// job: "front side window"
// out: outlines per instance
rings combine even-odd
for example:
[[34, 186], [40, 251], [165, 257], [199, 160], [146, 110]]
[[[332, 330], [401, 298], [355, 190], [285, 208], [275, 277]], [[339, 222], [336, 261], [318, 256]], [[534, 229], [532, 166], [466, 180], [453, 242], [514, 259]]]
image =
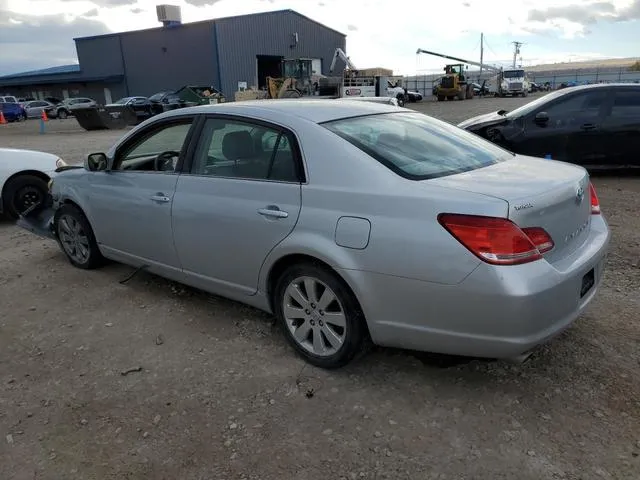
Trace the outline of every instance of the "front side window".
[[512, 158], [513, 154], [475, 135], [442, 121], [417, 113], [390, 113], [343, 119], [322, 124], [328, 129], [362, 150], [401, 176], [416, 180], [420, 180], [445, 176], [481, 168]]
[[294, 151], [292, 147], [290, 134], [265, 126], [228, 119], [216, 118], [206, 120], [195, 155], [192, 173], [196, 175], [291, 182], [298, 182]]
[[192, 119], [173, 122], [154, 129], [150, 132], [140, 133], [141, 137], [125, 146], [123, 150], [117, 153], [112, 169], [127, 171], [175, 172], [178, 160], [185, 146], [185, 142], [192, 123]]

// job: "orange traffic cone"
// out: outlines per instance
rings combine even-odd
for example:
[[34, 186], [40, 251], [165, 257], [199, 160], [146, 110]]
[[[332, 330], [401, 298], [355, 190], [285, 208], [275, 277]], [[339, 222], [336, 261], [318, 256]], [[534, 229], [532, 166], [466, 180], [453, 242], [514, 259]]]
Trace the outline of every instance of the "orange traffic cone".
[[6, 124], [8, 123], [4, 116], [3, 112], [0, 109], [0, 124]]
[[46, 113], [47, 112], [43, 110], [42, 112], [41, 119], [46, 122], [47, 120], [48, 122], [48, 117]]

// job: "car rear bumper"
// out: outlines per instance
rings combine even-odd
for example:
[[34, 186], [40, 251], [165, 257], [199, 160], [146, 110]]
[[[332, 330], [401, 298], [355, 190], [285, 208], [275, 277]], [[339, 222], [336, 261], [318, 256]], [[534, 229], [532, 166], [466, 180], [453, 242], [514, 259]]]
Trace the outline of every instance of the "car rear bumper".
[[[448, 285], [429, 283], [411, 279], [364, 272], [358, 272], [359, 279], [350, 279], [362, 305], [373, 341], [379, 345], [414, 350], [479, 357], [500, 358], [516, 357], [553, 338], [573, 323], [595, 296], [601, 282], [611, 233], [604, 219], [599, 216], [594, 218], [589, 236], [582, 248], [565, 265], [555, 266], [543, 260], [517, 266], [496, 267], [483, 263], [458, 285]], [[582, 296], [580, 292], [585, 276], [593, 273], [593, 284]]]

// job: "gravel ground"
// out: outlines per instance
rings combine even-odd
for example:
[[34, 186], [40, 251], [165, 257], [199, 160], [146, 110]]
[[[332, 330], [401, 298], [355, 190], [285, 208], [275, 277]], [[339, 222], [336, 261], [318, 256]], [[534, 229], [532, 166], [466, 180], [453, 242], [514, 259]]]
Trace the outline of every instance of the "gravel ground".
[[[640, 215], [640, 177], [600, 176], [594, 180], [614, 236], [605, 282], [595, 301], [574, 326], [522, 364], [454, 359], [378, 348], [342, 370], [327, 372], [308, 366], [293, 353], [269, 316], [231, 301], [209, 296], [143, 273], [122, 284], [132, 269], [116, 264], [91, 273], [72, 268], [54, 243], [33, 236], [4, 221], [0, 223], [0, 480], [45, 479], [489, 479], [640, 479]], [[78, 162], [88, 152], [105, 150], [122, 132], [85, 132], [72, 120], [48, 122], [46, 135], [38, 135], [38, 121], [0, 127], [0, 145], [45, 150]], [[501, 108], [512, 109], [525, 99], [475, 99], [463, 102], [426, 102], [412, 107], [452, 122]]]

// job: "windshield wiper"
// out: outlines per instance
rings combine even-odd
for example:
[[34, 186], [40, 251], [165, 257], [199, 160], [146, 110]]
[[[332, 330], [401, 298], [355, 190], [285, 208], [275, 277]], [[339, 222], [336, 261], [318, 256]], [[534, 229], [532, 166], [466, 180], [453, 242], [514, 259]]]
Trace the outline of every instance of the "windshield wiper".
[[505, 116], [508, 111], [504, 110], [499, 110], [497, 113], [498, 115]]

